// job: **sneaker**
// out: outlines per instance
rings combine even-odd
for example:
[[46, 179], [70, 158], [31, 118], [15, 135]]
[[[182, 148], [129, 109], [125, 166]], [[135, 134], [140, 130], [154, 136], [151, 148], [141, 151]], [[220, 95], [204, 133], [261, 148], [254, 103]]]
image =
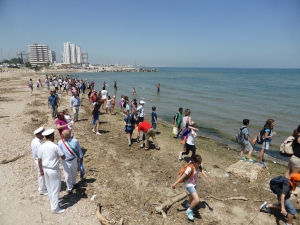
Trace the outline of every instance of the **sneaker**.
[[254, 163], [256, 161], [250, 158], [246, 160], [247, 162]]
[[129, 141], [128, 146], [131, 146], [131, 142], [130, 143]]
[[193, 211], [188, 208], [186, 212], [187, 216], [188, 216], [188, 220], [193, 221], [194, 221], [193, 212]]
[[56, 214], [60, 214], [66, 211], [64, 210], [66, 209], [57, 208], [59, 209], [53, 210], [52, 209], [52, 213]]
[[240, 160], [241, 161], [245, 161], [247, 159], [245, 157], [241, 157]]
[[140, 148], [143, 148], [145, 146], [142, 144], [141, 143]]
[[260, 207], [260, 211], [268, 211], [268, 206], [267, 208], [268, 204], [266, 200]]
[[179, 152], [179, 158], [178, 156], [179, 160], [180, 160], [184, 159], [182, 157], [182, 152]]
[[92, 131], [93, 133], [97, 133], [96, 132], [93, 128]]
[[263, 162], [258, 162], [258, 165], [261, 166], [266, 167], [266, 164]]
[[72, 194], [72, 190], [68, 190], [68, 192], [67, 190], [68, 194]]
[[96, 135], [101, 135], [101, 133], [97, 132], [96, 131]]
[[48, 192], [41, 192], [38, 194], [47, 196], [48, 194]]

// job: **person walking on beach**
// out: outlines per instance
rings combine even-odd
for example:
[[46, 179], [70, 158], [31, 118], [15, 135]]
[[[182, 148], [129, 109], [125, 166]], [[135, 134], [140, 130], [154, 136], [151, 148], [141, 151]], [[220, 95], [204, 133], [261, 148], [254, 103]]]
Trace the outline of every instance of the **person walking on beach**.
[[[142, 130], [146, 137], [145, 150], [149, 150], [149, 138], [151, 137], [157, 150], [160, 150], [160, 147], [159, 147], [156, 139], [154, 130], [149, 122], [145, 121], [138, 123], [138, 131], [137, 138], [137, 142], [139, 142], [140, 134], [140, 130], [141, 132]], [[144, 143], [144, 139], [142, 142], [142, 146]]]
[[63, 160], [66, 158], [59, 146], [54, 143], [54, 129], [48, 129], [41, 134], [46, 138], [46, 142], [39, 147], [38, 152], [38, 160], [40, 172], [40, 176], [44, 176], [49, 197], [51, 205], [51, 209], [52, 213], [56, 213], [59, 214], [65, 212], [65, 209], [61, 209], [58, 204], [59, 196], [61, 185], [61, 177], [59, 167], [59, 157]]
[[77, 173], [78, 165], [79, 162], [83, 163], [83, 153], [79, 143], [77, 139], [71, 137], [71, 133], [70, 130], [64, 130], [62, 133], [63, 139], [62, 139], [58, 141], [58, 145], [61, 149], [65, 156], [65, 158], [62, 162], [63, 169], [67, 187], [69, 195], [70, 194], [72, 194], [72, 190], [78, 188], [78, 184], [76, 182]]
[[121, 98], [119, 102], [121, 109], [121, 113], [125, 112], [124, 111], [124, 104], [125, 100], [124, 99], [124, 95], [121, 95]]
[[203, 169], [201, 156], [197, 154], [197, 155], [192, 156], [191, 161], [188, 165], [183, 168], [179, 173], [181, 175], [177, 180], [172, 186], [173, 190], [174, 189], [178, 183], [184, 182], [184, 185], [189, 193], [190, 194], [189, 199], [185, 206], [187, 208], [186, 213], [188, 217], [188, 220], [193, 221], [194, 221], [193, 210], [198, 204], [200, 201], [199, 197], [196, 190], [197, 185], [198, 175], [200, 173], [202, 173], [205, 178], [206, 178], [208, 182], [211, 182], [210, 178], [208, 177]]
[[30, 94], [32, 95], [33, 89], [33, 83], [31, 77], [28, 83], [28, 86], [30, 90]]
[[[266, 200], [260, 207], [260, 211], [265, 211], [269, 212], [270, 208], [278, 209], [281, 210], [281, 214], [286, 218], [287, 218], [287, 223], [284, 225], [292, 225], [294, 217], [297, 213], [297, 211], [291, 202], [290, 199], [292, 192], [296, 190], [296, 187], [300, 185], [300, 174], [296, 173], [292, 173], [289, 179], [286, 178], [281, 176], [274, 178], [270, 181], [270, 187], [273, 192], [273, 193], [277, 195], [278, 203], [279, 204], [268, 204]], [[272, 190], [275, 185], [272, 183], [278, 183], [278, 187], [276, 184], [276, 190]]]
[[136, 91], [134, 87], [133, 88], [133, 96], [136, 95]]
[[153, 129], [156, 130], [157, 120], [156, 108], [154, 105], [152, 108], [152, 112], [151, 116], [152, 124]]
[[[106, 106], [106, 102], [108, 94], [107, 90], [105, 90], [105, 86], [102, 88], [101, 95], [102, 99], [104, 102], [103, 101], [103, 105], [102, 109], [104, 110], [104, 106]], [[103, 83], [105, 84], [105, 82]]]
[[[239, 146], [241, 150], [240, 155], [241, 156], [240, 161], [245, 161], [253, 163], [254, 161], [251, 157], [253, 150], [253, 148], [249, 141], [249, 132], [248, 128], [250, 121], [249, 119], [244, 119], [243, 121], [243, 125], [240, 129], [242, 139], [242, 143], [239, 143]], [[245, 149], [248, 153], [248, 154], [247, 158], [243, 157]]]
[[114, 81], [114, 88], [116, 92], [117, 90], [117, 83], [118, 82]]
[[81, 102], [77, 92], [76, 92], [72, 94], [74, 95], [70, 98], [70, 108], [73, 108], [73, 112], [74, 116], [73, 115], [74, 121], [74, 122], [78, 121], [79, 107], [81, 106]]
[[259, 157], [259, 161], [258, 165], [265, 167], [268, 165], [264, 162], [264, 156], [265, 152], [269, 149], [270, 142], [272, 141], [272, 136], [273, 138], [276, 134], [276, 132], [273, 132], [273, 129], [275, 125], [275, 121], [272, 119], [268, 119], [265, 124], [263, 129], [264, 131], [264, 140], [261, 151], [260, 152]]
[[137, 108], [138, 116], [138, 121], [139, 123], [144, 121], [144, 106], [146, 102], [144, 102], [143, 100], [139, 102], [139, 107]]
[[178, 112], [174, 117], [174, 127], [177, 127], [178, 131], [177, 135], [175, 136], [177, 139], [182, 130], [181, 128], [182, 120], [183, 109], [184, 108], [180, 107]]
[[55, 119], [57, 115], [58, 100], [58, 96], [55, 95], [53, 91], [50, 91], [50, 96], [48, 98], [48, 107], [49, 109], [51, 104], [51, 109], [52, 119]]
[[115, 110], [115, 96], [113, 96], [111, 100], [111, 104], [110, 111], [111, 115], [115, 115], [114, 108]]
[[92, 130], [93, 133], [96, 133], [96, 135], [101, 135], [101, 133], [99, 131], [99, 118], [101, 103], [101, 98], [97, 97], [96, 101], [97, 102], [93, 103], [94, 107], [92, 113], [92, 122], [94, 126]]
[[64, 116], [64, 113], [62, 112], [58, 112], [58, 118], [55, 123], [56, 125], [56, 127], [58, 130], [61, 138], [63, 138], [62, 136], [62, 132], [65, 130], [69, 130], [69, 125]]
[[198, 127], [195, 123], [191, 122], [193, 123], [187, 128], [188, 130], [188, 132], [185, 145], [185, 152], [179, 152], [179, 160], [183, 160], [182, 155], [189, 155], [189, 152], [192, 151], [192, 157], [191, 155], [192, 159], [196, 152], [195, 141], [196, 136], [197, 138], [198, 131]]
[[107, 114], [111, 115], [111, 98], [109, 95], [106, 102], [106, 112]]
[[42, 144], [42, 139], [45, 137], [41, 134], [44, 132], [44, 127], [40, 127], [34, 131], [35, 138], [32, 140], [31, 145], [32, 154], [34, 161], [38, 174], [38, 184], [39, 188], [38, 190], [40, 195], [48, 195], [48, 194], [45, 181], [44, 176], [41, 176], [40, 169], [38, 163], [38, 149]]
[[131, 110], [126, 110], [126, 116], [124, 118], [124, 126], [125, 124], [124, 130], [126, 134], [128, 141], [128, 146], [131, 146], [131, 142], [133, 130], [134, 123], [135, 123], [134, 119], [134, 115], [129, 111]]

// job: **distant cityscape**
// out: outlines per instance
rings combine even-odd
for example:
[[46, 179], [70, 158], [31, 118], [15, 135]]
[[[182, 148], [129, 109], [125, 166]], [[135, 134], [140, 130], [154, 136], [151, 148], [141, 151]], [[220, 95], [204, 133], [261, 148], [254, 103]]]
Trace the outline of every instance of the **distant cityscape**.
[[61, 54], [61, 60], [57, 62], [56, 52], [50, 49], [48, 45], [44, 45], [36, 44], [38, 43], [28, 45], [28, 52], [23, 51], [19, 52], [16, 54], [16, 58], [20, 58], [23, 62], [23, 63], [27, 63], [29, 62], [32, 66], [53, 65], [61, 64], [66, 65], [77, 65], [88, 64], [88, 53], [84, 51], [81, 50], [81, 47], [75, 44], [70, 42], [67, 42], [63, 44], [64, 46], [64, 50]]

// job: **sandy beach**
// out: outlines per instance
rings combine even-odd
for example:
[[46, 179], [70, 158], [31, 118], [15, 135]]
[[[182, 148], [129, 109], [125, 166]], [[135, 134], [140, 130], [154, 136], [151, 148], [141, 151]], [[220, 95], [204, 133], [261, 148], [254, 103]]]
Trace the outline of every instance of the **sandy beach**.
[[[161, 149], [159, 152], [152, 147], [148, 152], [140, 148], [139, 144], [135, 142], [129, 148], [123, 128], [123, 115], [117, 111], [117, 115], [100, 114], [100, 126], [101, 136], [97, 136], [91, 132], [93, 126], [89, 122], [90, 115], [92, 108], [88, 102], [87, 95], [83, 95], [79, 116], [79, 121], [74, 124], [74, 133], [85, 153], [84, 162], [86, 173], [85, 178], [79, 182], [80, 188], [71, 195], [67, 194], [64, 176], [62, 170], [62, 188], [60, 194], [60, 200], [66, 212], [59, 215], [51, 214], [49, 198], [38, 194], [37, 173], [31, 153], [30, 143], [34, 137], [33, 131], [39, 127], [54, 128], [55, 125], [47, 105], [47, 98], [49, 94], [44, 86], [41, 92], [35, 88], [31, 97], [28, 87], [28, 80], [32, 77], [34, 85], [39, 78], [44, 82], [46, 76], [30, 72], [6, 72], [0, 74], [0, 117], [1, 121], [0, 172], [0, 224], [100, 224], [96, 216], [96, 206], [99, 202], [102, 206], [102, 214], [113, 224], [118, 224], [122, 217], [125, 224], [188, 224], [185, 209], [182, 204], [187, 198], [173, 204], [166, 212], [167, 219], [155, 212], [155, 207], [167, 200], [182, 193], [188, 193], [183, 185], [178, 185], [174, 190], [170, 187], [177, 177], [177, 172], [186, 164], [186, 160], [178, 161], [178, 152], [183, 148], [178, 139], [173, 138], [172, 129], [163, 121], [159, 121], [157, 139]], [[204, 168], [213, 181], [210, 185], [204, 178], [199, 176], [197, 190], [200, 198], [200, 202], [195, 211], [195, 219], [194, 224], [220, 225], [231, 224], [271, 224], [284, 224], [285, 219], [279, 212], [273, 209], [272, 213], [259, 212], [260, 205], [266, 200], [271, 203], [276, 203], [276, 196], [269, 191], [269, 180], [276, 176], [284, 174], [286, 167], [269, 161], [267, 171], [255, 181], [251, 182], [246, 178], [242, 178], [226, 172], [227, 167], [239, 161], [239, 153], [224, 145], [207, 138], [199, 137], [196, 142], [197, 154], [202, 155]], [[58, 110], [69, 108], [70, 95], [60, 94], [62, 103]], [[300, 208], [295, 196], [292, 201], [296, 209]], [[59, 136], [56, 129], [55, 134], [55, 142], [57, 143]], [[293, 224], [300, 224], [300, 220], [297, 216]], [[242, 197], [232, 201], [231, 197]], [[132, 136], [136, 137], [136, 130]]]

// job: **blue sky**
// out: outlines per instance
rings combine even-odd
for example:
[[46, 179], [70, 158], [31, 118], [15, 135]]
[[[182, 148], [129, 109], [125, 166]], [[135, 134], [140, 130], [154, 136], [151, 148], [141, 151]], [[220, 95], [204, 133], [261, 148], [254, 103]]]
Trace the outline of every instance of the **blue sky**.
[[73, 1], [69, 0], [0, 0], [0, 46], [4, 59], [16, 57], [16, 52], [23, 51], [28, 51], [28, 44], [38, 43], [48, 45], [50, 49], [55, 51], [59, 60], [63, 49], [63, 43], [68, 41], [80, 46], [83, 50], [89, 52], [89, 63], [102, 63], [113, 64], [117, 63], [143, 66], [214, 67], [249, 68], [300, 68], [300, 0], [294, 0], [218, 0], [193, 0], [187, 1], [171, 0], [109, 0], [105, 1], [99, 0]]

